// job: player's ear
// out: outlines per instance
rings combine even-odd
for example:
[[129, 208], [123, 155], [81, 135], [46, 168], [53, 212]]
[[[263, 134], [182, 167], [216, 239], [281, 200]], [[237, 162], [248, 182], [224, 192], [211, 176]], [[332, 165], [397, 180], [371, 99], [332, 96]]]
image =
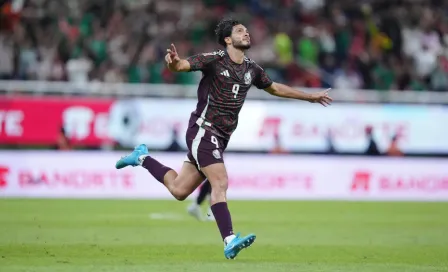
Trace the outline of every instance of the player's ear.
[[225, 43], [228, 45], [229, 45], [233, 42], [232, 41], [231, 37], [228, 37], [224, 38]]

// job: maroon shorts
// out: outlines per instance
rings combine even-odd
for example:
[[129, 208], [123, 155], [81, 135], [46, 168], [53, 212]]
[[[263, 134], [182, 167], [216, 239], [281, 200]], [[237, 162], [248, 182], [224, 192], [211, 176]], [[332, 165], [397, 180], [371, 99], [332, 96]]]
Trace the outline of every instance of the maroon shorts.
[[187, 146], [189, 151], [187, 155], [187, 161], [195, 164], [198, 169], [199, 170], [204, 167], [217, 163], [224, 163], [223, 154], [227, 146], [228, 142], [225, 138], [220, 137], [194, 123], [188, 127], [186, 134], [186, 140]]

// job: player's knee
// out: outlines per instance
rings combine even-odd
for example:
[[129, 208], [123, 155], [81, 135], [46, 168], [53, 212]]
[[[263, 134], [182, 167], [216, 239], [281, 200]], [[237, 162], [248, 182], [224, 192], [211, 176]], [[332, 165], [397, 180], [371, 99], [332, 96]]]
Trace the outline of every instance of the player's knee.
[[227, 191], [228, 187], [228, 182], [227, 178], [220, 178], [222, 179], [217, 179], [212, 182], [211, 183], [212, 187], [212, 191], [214, 191], [218, 193], [224, 193]]
[[175, 196], [176, 200], [180, 201], [184, 201], [188, 196], [189, 195], [182, 194], [181, 195], [177, 195]]
[[176, 189], [172, 191], [172, 195], [177, 199], [175, 200], [182, 201], [183, 201], [188, 197], [189, 193], [184, 190], [180, 189]]
[[222, 180], [220, 181], [218, 180], [212, 184], [211, 201], [214, 203], [219, 202], [226, 201], [227, 197], [226, 195], [227, 193], [227, 189], [228, 185], [227, 180]]

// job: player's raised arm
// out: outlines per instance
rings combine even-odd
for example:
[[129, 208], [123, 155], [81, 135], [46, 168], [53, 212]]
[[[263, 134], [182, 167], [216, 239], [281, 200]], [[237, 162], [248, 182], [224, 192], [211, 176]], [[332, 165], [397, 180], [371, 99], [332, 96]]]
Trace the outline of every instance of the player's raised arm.
[[221, 50], [213, 52], [203, 53], [191, 56], [185, 59], [181, 59], [178, 55], [175, 46], [171, 43], [171, 49], [167, 49], [167, 54], [165, 57], [169, 70], [175, 72], [180, 72], [201, 71], [208, 74], [208, 71], [212, 70], [212, 63], [216, 60], [220, 58], [225, 54]]
[[256, 76], [254, 84], [257, 88], [262, 89], [274, 96], [301, 100], [308, 101], [312, 103], [319, 103], [324, 106], [331, 105], [332, 99], [328, 94], [329, 89], [320, 92], [312, 93], [308, 93], [296, 90], [286, 85], [272, 81], [265, 71], [258, 65], [256, 71]]
[[171, 48], [167, 50], [167, 54], [165, 57], [165, 61], [166, 59], [168, 69], [173, 72], [185, 72], [190, 71], [190, 64], [187, 60], [183, 59], [180, 59], [175, 46], [173, 45], [175, 44], [171, 44]]
[[330, 105], [333, 100], [328, 94], [330, 89], [326, 89], [326, 90], [314, 93], [307, 93], [302, 91], [296, 90], [286, 85], [279, 83], [273, 82], [270, 86], [264, 89], [266, 91], [271, 94], [275, 96], [281, 97], [301, 100], [308, 101], [312, 103], [319, 103], [324, 106]]

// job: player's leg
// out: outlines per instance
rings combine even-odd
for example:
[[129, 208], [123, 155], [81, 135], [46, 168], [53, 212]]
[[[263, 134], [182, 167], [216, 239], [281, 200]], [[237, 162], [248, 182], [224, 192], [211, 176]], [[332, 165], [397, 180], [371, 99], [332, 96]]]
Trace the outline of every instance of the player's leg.
[[212, 188], [211, 190], [211, 186], [210, 184], [209, 191], [207, 193], [207, 197], [208, 207], [206, 215], [207, 215], [207, 220], [211, 221], [215, 221], [215, 218], [211, 209], [211, 194]]
[[184, 200], [203, 182], [204, 178], [193, 164], [189, 162], [184, 162], [180, 172], [178, 173], [171, 169], [166, 172], [163, 176], [158, 173], [158, 171], [164, 171], [158, 169], [163, 169], [164, 166], [151, 157], [146, 157], [141, 165], [146, 169], [160, 182], [165, 185], [165, 186], [176, 199], [180, 201]]
[[212, 190], [211, 193], [211, 209], [213, 213], [223, 240], [225, 248], [224, 251], [225, 257], [229, 259], [234, 259], [242, 249], [250, 246], [255, 240], [256, 236], [253, 234], [240, 238], [238, 234], [234, 236], [232, 221], [229, 209], [227, 203], [227, 198], [228, 178], [226, 169], [224, 163], [220, 162], [209, 165], [200, 169], [202, 171], [210, 182]]
[[202, 168], [201, 170], [205, 175], [209, 181], [211, 185], [211, 210], [214, 215], [223, 240], [227, 242], [234, 237], [233, 228], [231, 217], [227, 204], [227, 199], [226, 197], [228, 185], [228, 181], [227, 174], [224, 163], [215, 163]]
[[192, 126], [192, 132], [196, 132], [194, 138], [191, 142], [191, 155], [196, 162], [199, 169], [205, 176], [211, 184], [211, 209], [213, 213], [225, 245], [224, 250], [225, 257], [229, 259], [234, 259], [241, 250], [251, 245], [254, 241], [256, 237], [252, 234], [242, 238], [239, 237], [239, 234], [234, 235], [231, 217], [227, 204], [226, 196], [228, 184], [227, 172], [224, 164], [223, 153], [229, 141], [216, 135], [202, 127]]
[[164, 185], [176, 199], [183, 200], [187, 198], [201, 183], [205, 178], [198, 170], [195, 165], [189, 162], [184, 162], [180, 173], [178, 173], [172, 169], [162, 164], [148, 154], [148, 148], [144, 145], [138, 145], [131, 154], [121, 158], [116, 164], [116, 168], [119, 169], [129, 166], [142, 166], [150, 172], [152, 176]]
[[211, 190], [211, 186], [208, 180], [206, 180], [202, 185], [200, 188], [199, 193], [196, 199], [189, 206], [187, 210], [189, 214], [199, 220], [203, 220], [202, 211], [200, 206], [204, 201]]
[[211, 185], [209, 181], [207, 180], [206, 180], [201, 187], [199, 193], [198, 197], [196, 199], [196, 204], [200, 206], [204, 201], [206, 198], [209, 193], [210, 195], [211, 189]]
[[216, 221], [216, 220], [211, 209], [211, 206], [209, 206], [206, 214], [206, 219], [209, 221]]

